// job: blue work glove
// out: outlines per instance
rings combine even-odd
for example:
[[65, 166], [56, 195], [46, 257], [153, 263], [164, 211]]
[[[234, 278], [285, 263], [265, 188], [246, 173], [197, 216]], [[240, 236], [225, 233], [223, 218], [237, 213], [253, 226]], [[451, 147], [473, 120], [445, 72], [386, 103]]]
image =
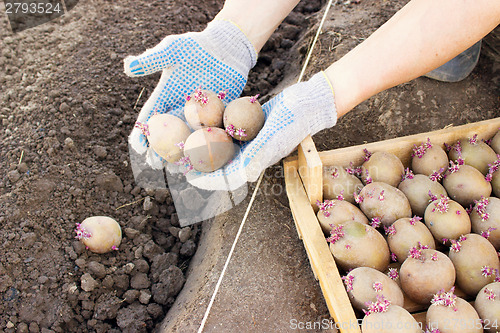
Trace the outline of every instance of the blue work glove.
[[208, 190], [222, 190], [233, 191], [246, 183], [256, 181], [263, 170], [290, 154], [307, 135], [312, 135], [325, 128], [333, 127], [336, 123], [337, 117], [333, 89], [323, 71], [312, 77], [309, 81], [295, 84], [289, 87], [265, 104], [263, 108], [266, 118], [265, 124], [256, 138], [241, 145], [241, 150], [235, 158], [223, 168], [210, 173], [191, 171], [186, 174], [187, 180], [194, 186]]
[[229, 102], [240, 95], [246, 83], [249, 70], [256, 64], [257, 54], [255, 48], [241, 30], [231, 22], [223, 20], [211, 21], [204, 31], [168, 36], [155, 47], [136, 57], [127, 57], [124, 61], [124, 69], [126, 74], [133, 77], [147, 75], [163, 70], [159, 83], [141, 110], [135, 126], [129, 137], [129, 144], [139, 155], [147, 152], [146, 160], [149, 165], [156, 169], [164, 168], [162, 160], [149, 146], [144, 134], [147, 130], [147, 121], [155, 113], [170, 113], [184, 120], [183, 107], [185, 103], [186, 95], [190, 95], [196, 88], [208, 89], [217, 93], [226, 92], [225, 103]]

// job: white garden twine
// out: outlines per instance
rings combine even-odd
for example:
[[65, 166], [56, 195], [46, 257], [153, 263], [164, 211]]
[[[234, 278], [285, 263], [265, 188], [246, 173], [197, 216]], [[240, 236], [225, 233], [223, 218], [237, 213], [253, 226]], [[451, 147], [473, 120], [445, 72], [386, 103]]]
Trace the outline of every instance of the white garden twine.
[[[260, 175], [245, 213], [241, 222], [233, 243], [218, 280], [208, 306], [206, 310], [198, 331], [198, 333], [202, 333], [216, 296], [217, 294], [229, 263], [232, 257], [233, 253], [246, 221], [255, 198], [258, 191], [264, 175], [265, 169]], [[333, 0], [329, 0], [327, 5], [323, 16], [315, 36], [312, 43], [305, 61], [298, 79], [299, 83], [302, 79], [304, 74], [307, 67], [316, 43], [318, 39], [327, 16], [329, 10], [332, 5]]]

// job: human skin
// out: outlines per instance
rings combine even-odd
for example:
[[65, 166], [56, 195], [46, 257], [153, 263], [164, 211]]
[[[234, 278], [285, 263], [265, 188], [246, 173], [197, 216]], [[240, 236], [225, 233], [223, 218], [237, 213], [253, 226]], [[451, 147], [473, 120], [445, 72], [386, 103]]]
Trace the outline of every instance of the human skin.
[[[377, 93], [425, 74], [445, 63], [471, 46], [495, 28], [500, 22], [500, 1], [484, 0], [411, 0], [389, 20], [364, 41], [326, 69], [325, 74], [330, 82], [335, 95], [337, 117], [341, 117], [359, 104]], [[298, 0], [276, 0], [272, 1], [262, 0], [227, 0], [224, 6], [215, 19], [227, 19], [238, 25], [259, 52], [267, 40], [281, 22], [297, 4]]]
[[245, 34], [253, 45], [258, 53], [275, 30], [284, 19], [301, 0], [254, 0], [250, 1], [246, 0], [226, 0], [224, 5], [220, 12], [216, 15], [215, 20], [228, 20], [236, 24]]

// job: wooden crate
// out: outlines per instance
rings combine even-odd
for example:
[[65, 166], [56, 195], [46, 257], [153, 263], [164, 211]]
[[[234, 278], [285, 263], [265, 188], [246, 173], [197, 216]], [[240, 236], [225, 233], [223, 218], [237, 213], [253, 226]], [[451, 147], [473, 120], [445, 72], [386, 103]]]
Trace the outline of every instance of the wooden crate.
[[[350, 302], [339, 272], [315, 213], [317, 211], [316, 200], [322, 201], [322, 166], [349, 166], [350, 161], [357, 165], [362, 165], [364, 154], [363, 149], [367, 148], [370, 152], [385, 151], [393, 153], [401, 159], [405, 167], [409, 166], [414, 145], [426, 141], [428, 137], [434, 145], [442, 145], [478, 134], [479, 139], [491, 138], [500, 128], [500, 118], [488, 120], [455, 127], [451, 127], [436, 131], [328, 151], [318, 152], [311, 137], [306, 138], [299, 147], [297, 156], [287, 158], [284, 163], [286, 189], [293, 217], [299, 237], [303, 242], [315, 277], [319, 282], [330, 313], [342, 333], [359, 333], [358, 319]], [[405, 308], [411, 312], [418, 321], [423, 322], [425, 318], [425, 312], [418, 312], [421, 308], [414, 303], [405, 299]]]

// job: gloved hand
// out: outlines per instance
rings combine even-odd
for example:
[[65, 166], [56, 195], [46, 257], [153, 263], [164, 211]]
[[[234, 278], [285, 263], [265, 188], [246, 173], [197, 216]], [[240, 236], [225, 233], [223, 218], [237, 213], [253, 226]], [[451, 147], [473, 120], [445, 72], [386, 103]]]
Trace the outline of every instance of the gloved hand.
[[233, 191], [246, 183], [256, 181], [263, 170], [290, 154], [307, 135], [312, 135], [325, 128], [333, 127], [336, 123], [337, 117], [333, 89], [325, 74], [321, 72], [312, 77], [309, 81], [295, 84], [289, 87], [268, 102], [263, 105], [263, 109], [266, 116], [265, 124], [256, 138], [241, 145], [241, 150], [233, 160], [223, 168], [210, 173], [191, 171], [186, 175], [188, 181], [193, 185], [206, 190], [224, 190]]
[[225, 102], [229, 102], [240, 95], [246, 83], [249, 70], [256, 64], [257, 54], [255, 48], [241, 30], [233, 23], [223, 20], [211, 21], [204, 31], [179, 35], [168, 36], [155, 47], [138, 56], [124, 58], [124, 69], [126, 74], [133, 77], [147, 75], [163, 70], [159, 83], [141, 110], [135, 126], [129, 137], [129, 144], [139, 154], [147, 153], [146, 159], [149, 165], [157, 169], [163, 168], [162, 159], [149, 147], [144, 133], [147, 129], [144, 125], [154, 113], [169, 113], [179, 117], [184, 120], [183, 108], [186, 96], [191, 94], [195, 89], [200, 87], [211, 90], [217, 93], [226, 92]]

